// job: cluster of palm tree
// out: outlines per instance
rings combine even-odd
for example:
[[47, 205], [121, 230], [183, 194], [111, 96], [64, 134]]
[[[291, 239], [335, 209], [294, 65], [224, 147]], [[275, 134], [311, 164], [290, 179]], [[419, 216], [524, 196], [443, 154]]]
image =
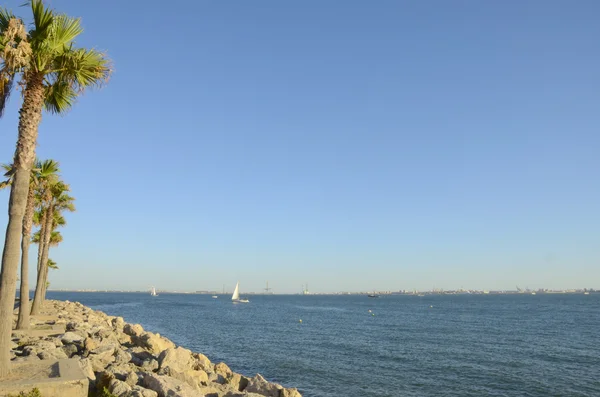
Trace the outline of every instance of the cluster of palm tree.
[[[33, 304], [31, 308], [31, 314], [38, 315], [44, 301], [48, 284], [48, 269], [57, 269], [57, 264], [48, 257], [49, 248], [62, 242], [62, 236], [57, 229], [67, 224], [63, 215], [64, 211], [74, 211], [74, 198], [68, 194], [70, 190], [69, 186], [59, 179], [59, 164], [53, 160], [41, 161], [37, 160], [32, 170], [26, 208], [23, 222], [21, 244], [21, 276], [19, 312], [17, 324], [17, 329], [29, 329], [29, 301], [28, 269], [29, 261], [28, 255], [30, 241], [38, 245], [37, 279]], [[5, 175], [8, 179], [0, 183], [0, 189], [9, 187], [12, 183], [14, 174], [14, 168], [12, 164], [2, 165], [6, 172]], [[32, 236], [32, 229], [34, 225], [40, 227]]]
[[[47, 279], [48, 248], [58, 240], [52, 241], [52, 234], [61, 221], [53, 213], [67, 205], [57, 193], [62, 189], [63, 198], [68, 195], [68, 186], [63, 183], [47, 187], [44, 193], [52, 200], [44, 202], [45, 210], [37, 215], [29, 215], [35, 212], [36, 191], [31, 191], [31, 181], [38, 168], [35, 163], [38, 131], [44, 109], [51, 113], [67, 112], [74, 104], [78, 96], [87, 88], [100, 85], [108, 80], [111, 70], [110, 63], [106, 55], [94, 49], [78, 48], [74, 41], [83, 31], [80, 20], [55, 11], [45, 6], [42, 0], [31, 0], [26, 3], [33, 13], [29, 31], [24, 21], [9, 10], [0, 5], [0, 117], [4, 112], [5, 106], [16, 82], [21, 87], [22, 103], [19, 112], [18, 135], [11, 171], [10, 195], [8, 207], [8, 221], [2, 255], [0, 279], [0, 380], [10, 372], [10, 341], [12, 330], [12, 315], [14, 306], [18, 268], [24, 256], [26, 263], [32, 225], [35, 219], [40, 223], [39, 245], [42, 249], [38, 265], [38, 280], [34, 304], [41, 305]], [[28, 278], [28, 274], [21, 274], [21, 283]], [[29, 291], [21, 287], [21, 293]], [[39, 210], [42, 204], [36, 204]]]

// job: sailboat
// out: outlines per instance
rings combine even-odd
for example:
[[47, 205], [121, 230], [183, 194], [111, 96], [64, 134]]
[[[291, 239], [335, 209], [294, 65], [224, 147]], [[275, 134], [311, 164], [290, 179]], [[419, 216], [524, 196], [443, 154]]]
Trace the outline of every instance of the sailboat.
[[240, 299], [239, 290], [239, 282], [237, 282], [235, 289], [232, 296], [232, 302], [235, 303], [249, 303], [249, 300], [245, 299]]
[[151, 296], [158, 296], [158, 293], [157, 295], [155, 287], [152, 287], [150, 293]]

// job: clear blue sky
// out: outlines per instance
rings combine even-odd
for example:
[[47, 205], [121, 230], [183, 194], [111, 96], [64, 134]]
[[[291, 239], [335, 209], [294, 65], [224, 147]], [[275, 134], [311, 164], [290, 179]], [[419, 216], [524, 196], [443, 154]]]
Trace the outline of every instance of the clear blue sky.
[[[40, 128], [39, 157], [58, 159], [77, 199], [78, 212], [69, 216], [62, 246], [50, 253], [62, 269], [51, 274], [52, 287], [144, 289], [148, 287], [188, 290], [229, 287], [240, 279], [243, 291], [259, 290], [267, 279], [277, 292], [298, 292], [305, 281], [313, 291], [452, 288], [600, 287], [600, 33], [598, 1], [274, 1], [80, 1], [52, 0], [49, 5], [82, 19], [86, 30], [78, 44], [106, 50], [116, 65], [109, 86], [85, 95], [66, 117], [46, 115]], [[14, 153], [19, 95], [14, 95], [0, 129], [0, 158], [7, 163]], [[28, 18], [29, 9], [19, 7], [23, 0], [9, 0], [7, 6]], [[0, 212], [0, 225], [6, 222], [6, 210]]]

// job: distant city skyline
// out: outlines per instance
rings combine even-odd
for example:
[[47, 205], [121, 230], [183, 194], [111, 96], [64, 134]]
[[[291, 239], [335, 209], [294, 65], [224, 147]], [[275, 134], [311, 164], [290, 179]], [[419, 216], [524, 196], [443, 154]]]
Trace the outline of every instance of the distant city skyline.
[[[340, 0], [292, 2], [173, 2], [154, 8], [139, 0], [92, 2], [55, 0], [48, 5], [81, 19], [85, 30], [78, 45], [104, 50], [114, 61], [115, 71], [108, 86], [84, 96], [64, 118], [43, 114], [37, 155], [57, 160], [76, 200], [77, 212], [68, 215], [61, 245], [49, 253], [60, 269], [50, 273], [51, 288], [147, 290], [152, 284], [162, 290], [231, 289], [239, 279], [241, 291], [260, 291], [268, 280], [275, 293], [297, 293], [306, 282], [313, 292], [419, 289], [512, 289], [516, 287], [563, 289], [600, 287], [600, 133], [600, 52], [595, 50], [600, 32], [600, 1], [409, 2]], [[0, 123], [0, 163], [12, 162], [21, 96], [14, 94]], [[0, 191], [0, 225], [6, 227], [8, 191]], [[26, 17], [23, 0], [5, 0], [3, 5]], [[31, 269], [35, 269], [36, 245], [31, 245]]]

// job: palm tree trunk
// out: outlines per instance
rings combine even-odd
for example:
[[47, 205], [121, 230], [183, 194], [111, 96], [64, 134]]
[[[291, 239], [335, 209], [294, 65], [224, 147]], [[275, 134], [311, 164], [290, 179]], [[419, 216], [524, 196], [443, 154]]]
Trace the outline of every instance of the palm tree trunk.
[[47, 265], [49, 244], [52, 231], [53, 213], [54, 209], [53, 205], [49, 205], [45, 212], [45, 221], [43, 227], [44, 234], [40, 233], [40, 238], [38, 258], [38, 271], [36, 287], [31, 312], [32, 315], [36, 315], [40, 313], [44, 298], [43, 299], [44, 294], [45, 280], [47, 273]]
[[34, 209], [34, 189], [30, 183], [26, 209], [24, 217], [23, 224], [21, 247], [21, 272], [20, 295], [19, 314], [16, 329], [28, 329], [30, 324], [30, 314], [28, 272], [28, 257]]
[[10, 346], [12, 329], [12, 322], [15, 298], [17, 271], [19, 265], [23, 220], [26, 208], [30, 182], [30, 176], [35, 158], [35, 149], [38, 133], [38, 128], [41, 121], [44, 97], [43, 74], [32, 74], [27, 77], [27, 84], [25, 89], [23, 103], [20, 113], [17, 145], [14, 160], [15, 175], [11, 189], [8, 210], [9, 215], [2, 258], [2, 269], [0, 275], [0, 380], [10, 373]]

